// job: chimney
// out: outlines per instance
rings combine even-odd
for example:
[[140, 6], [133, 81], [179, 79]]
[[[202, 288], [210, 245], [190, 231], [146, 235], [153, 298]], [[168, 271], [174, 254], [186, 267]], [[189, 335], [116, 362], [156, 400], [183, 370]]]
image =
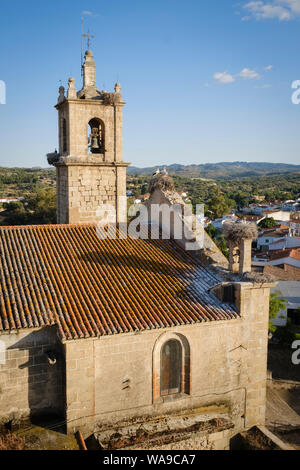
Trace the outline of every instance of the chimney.
[[228, 241], [229, 249], [229, 269], [234, 273], [245, 274], [243, 273], [251, 272], [252, 246], [252, 241], [257, 238], [257, 228], [255, 224], [251, 223], [242, 223], [239, 222], [235, 223], [227, 223], [223, 225], [223, 230]]

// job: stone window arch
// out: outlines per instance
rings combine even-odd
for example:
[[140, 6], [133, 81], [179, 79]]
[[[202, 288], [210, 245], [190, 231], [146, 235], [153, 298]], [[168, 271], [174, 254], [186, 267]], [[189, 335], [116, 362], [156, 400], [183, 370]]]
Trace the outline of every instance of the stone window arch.
[[64, 118], [62, 118], [62, 149], [63, 153], [67, 153], [67, 126], [66, 119]]
[[176, 333], [165, 333], [158, 338], [154, 347], [153, 354], [153, 402], [160, 402], [172, 398], [180, 397], [191, 394], [190, 379], [190, 349], [188, 341], [182, 334]]
[[88, 124], [88, 142], [89, 152], [97, 154], [103, 154], [105, 150], [105, 128], [104, 123], [101, 119], [97, 118], [92, 118]]

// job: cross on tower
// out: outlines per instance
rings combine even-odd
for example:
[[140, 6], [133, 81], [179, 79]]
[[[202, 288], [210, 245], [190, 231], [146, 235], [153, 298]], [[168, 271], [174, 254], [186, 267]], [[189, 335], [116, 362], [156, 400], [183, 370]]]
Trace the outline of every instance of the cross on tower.
[[95, 35], [91, 35], [89, 31], [88, 32], [87, 34], [82, 34], [82, 37], [87, 38], [87, 47], [89, 51], [90, 48], [90, 42], [92, 38], [93, 40], [94, 36]]

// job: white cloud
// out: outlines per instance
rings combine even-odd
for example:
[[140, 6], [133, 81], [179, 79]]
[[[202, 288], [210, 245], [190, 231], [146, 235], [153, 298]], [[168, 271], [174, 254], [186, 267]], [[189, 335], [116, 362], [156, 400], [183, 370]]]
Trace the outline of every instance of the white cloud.
[[259, 79], [260, 77], [260, 76], [255, 70], [247, 69], [249, 68], [244, 68], [239, 74], [240, 77], [244, 79]]
[[220, 83], [224, 84], [233, 83], [235, 80], [234, 76], [225, 72], [219, 72], [214, 74], [213, 78], [219, 82]]
[[93, 17], [97, 17], [99, 16], [98, 14], [93, 12], [93, 11], [88, 10], [84, 10], [83, 12], [82, 10], [82, 15], [85, 16]]
[[300, 14], [300, 0], [280, 0], [281, 2], [281, 3], [285, 4], [291, 9], [292, 13], [296, 14]]
[[[268, 19], [277, 19], [281, 21], [287, 21], [291, 20], [300, 14], [300, 0], [255, 0], [247, 3], [243, 5], [243, 8], [257, 20]], [[242, 17], [245, 18], [250, 18], [248, 17]]]
[[272, 87], [273, 86], [269, 84], [265, 84], [261, 86], [257, 86], [254, 88], [263, 89], [268, 89]]
[[[235, 82], [238, 78], [240, 78], [244, 80], [259, 80], [262, 78], [260, 74], [256, 71], [252, 69], [248, 68], [244, 68], [237, 74], [233, 74], [226, 72], [218, 72], [213, 75], [213, 77], [218, 83], [225, 84], [231, 83]], [[269, 65], [264, 68], [265, 71], [269, 71], [274, 67], [271, 65]], [[272, 86], [267, 84], [255, 88], [268, 88]], [[208, 83], [204, 83], [204, 86], [210, 86], [210, 84]]]

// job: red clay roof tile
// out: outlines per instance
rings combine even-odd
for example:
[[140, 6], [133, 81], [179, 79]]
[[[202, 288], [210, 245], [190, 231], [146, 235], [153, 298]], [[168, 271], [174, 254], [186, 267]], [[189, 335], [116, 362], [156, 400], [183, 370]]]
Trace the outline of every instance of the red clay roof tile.
[[233, 306], [220, 303], [208, 290], [221, 281], [216, 274], [171, 240], [127, 239], [113, 239], [99, 240], [95, 224], [53, 225], [0, 227], [0, 331], [36, 327], [56, 324], [62, 339], [99, 336], [132, 331], [167, 327], [197, 322], [232, 319], [239, 316]]

